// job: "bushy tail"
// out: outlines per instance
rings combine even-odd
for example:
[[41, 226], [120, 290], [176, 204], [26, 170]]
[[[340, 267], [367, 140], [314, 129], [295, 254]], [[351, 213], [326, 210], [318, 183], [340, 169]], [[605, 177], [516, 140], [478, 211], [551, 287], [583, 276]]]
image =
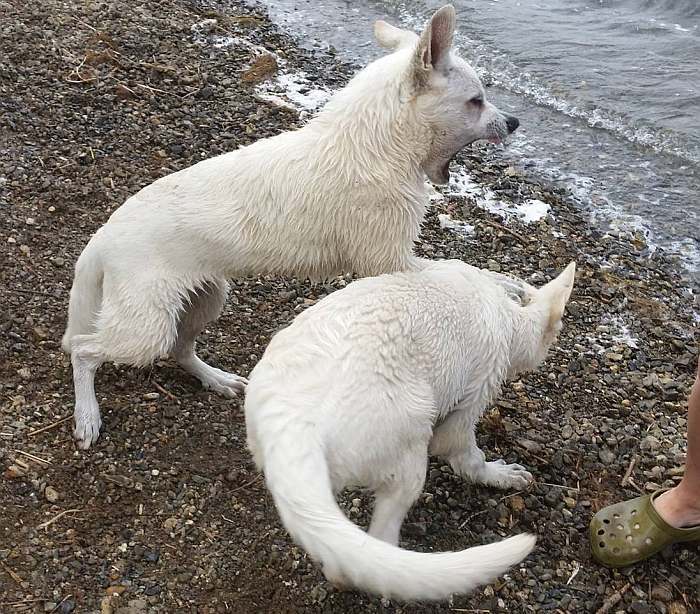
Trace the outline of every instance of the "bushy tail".
[[447, 599], [451, 594], [467, 592], [479, 585], [490, 581], [527, 556], [535, 544], [535, 536], [523, 534], [493, 544], [480, 546], [457, 552], [425, 553], [404, 550], [371, 537], [347, 519], [335, 500], [323, 451], [310, 426], [293, 425], [288, 421], [284, 427], [274, 433], [274, 439], [264, 438], [262, 454], [266, 480], [284, 525], [291, 535], [317, 561], [323, 564], [324, 573], [331, 582], [346, 585], [379, 595], [407, 600], [428, 600]]
[[74, 336], [92, 332], [95, 319], [101, 306], [102, 296], [103, 271], [98, 250], [96, 248], [93, 238], [81, 254], [76, 264], [73, 284], [70, 293], [67, 327], [62, 339], [62, 348], [68, 354], [71, 350], [71, 341]]

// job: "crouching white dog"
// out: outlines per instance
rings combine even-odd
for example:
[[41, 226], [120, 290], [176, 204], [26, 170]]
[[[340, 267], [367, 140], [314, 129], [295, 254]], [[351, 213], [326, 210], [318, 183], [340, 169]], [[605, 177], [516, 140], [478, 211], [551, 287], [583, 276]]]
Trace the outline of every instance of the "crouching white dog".
[[195, 338], [207, 323], [217, 318], [228, 294], [227, 278], [268, 273], [321, 279], [348, 271], [366, 275], [417, 268], [412, 248], [428, 203], [425, 175], [436, 183], [447, 183], [451, 158], [466, 145], [478, 139], [503, 140], [519, 123], [485, 101], [483, 88], [473, 69], [451, 52], [456, 15], [450, 5], [437, 11], [420, 36], [378, 21], [375, 32], [380, 43], [394, 52], [370, 64], [328, 102], [320, 114], [300, 130], [285, 133], [200, 163], [154, 182], [126, 201], [94, 235], [77, 261], [63, 348], [71, 355], [75, 392], [75, 436], [80, 448], [88, 448], [98, 437], [102, 420], [94, 390], [95, 371], [106, 361], [145, 366], [161, 356], [171, 355], [207, 388], [233, 397], [245, 387], [246, 379], [206, 365], [195, 353]]
[[[399, 273], [361, 280], [329, 296], [297, 317], [290, 327], [278, 333], [251, 374], [244, 403], [249, 447], [266, 480], [287, 531], [322, 565], [326, 577], [332, 582], [399, 599], [442, 599], [489, 581], [524, 558], [534, 546], [534, 536], [520, 535], [501, 542], [457, 552], [426, 554], [398, 549], [399, 531], [406, 513], [422, 491], [429, 454], [444, 457], [458, 474], [475, 481], [500, 487], [523, 488], [533, 477], [520, 465], [486, 461], [474, 438], [474, 424], [506, 378], [540, 365], [561, 327], [561, 319], [573, 286], [575, 266], [572, 262], [560, 276], [538, 290], [526, 285], [530, 300], [523, 306], [511, 300], [489, 274], [458, 261], [440, 261], [419, 272]], [[350, 484], [372, 488], [377, 498], [368, 535], [346, 519], [333, 495]]]

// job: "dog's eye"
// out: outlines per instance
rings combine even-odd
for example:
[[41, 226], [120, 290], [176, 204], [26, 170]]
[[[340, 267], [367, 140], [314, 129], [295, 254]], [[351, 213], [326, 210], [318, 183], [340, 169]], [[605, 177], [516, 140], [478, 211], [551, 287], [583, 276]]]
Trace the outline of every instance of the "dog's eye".
[[469, 103], [478, 107], [479, 107], [483, 106], [484, 102], [484, 101], [483, 97], [479, 95], [480, 96], [476, 96], [469, 100]]

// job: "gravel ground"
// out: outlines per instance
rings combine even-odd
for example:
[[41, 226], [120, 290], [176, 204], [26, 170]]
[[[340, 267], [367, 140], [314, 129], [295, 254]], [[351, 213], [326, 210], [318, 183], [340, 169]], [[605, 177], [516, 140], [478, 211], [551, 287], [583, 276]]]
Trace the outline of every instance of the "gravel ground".
[[[479, 439], [487, 455], [527, 464], [537, 480], [528, 492], [504, 492], [466, 483], [433, 461], [424, 493], [411, 512], [403, 532], [403, 547], [427, 551], [456, 550], [527, 530], [539, 535], [536, 552], [504, 578], [450, 604], [400, 604], [331, 588], [301, 550], [290, 542], [244, 447], [245, 431], [240, 403], [212, 396], [167, 360], [148, 370], [103, 366], [96, 382], [105, 424], [101, 439], [89, 452], [76, 451], [70, 436], [72, 393], [69, 361], [60, 351], [73, 263], [89, 237], [128, 196], [157, 178], [202, 159], [298, 125], [303, 116], [256, 97], [256, 84], [278, 71], [304, 69], [310, 82], [337, 89], [351, 73], [328, 52], [311, 57], [256, 10], [231, 0], [224, 15], [201, 3], [138, 0], [25, 2], [0, 0], [0, 443], [0, 612], [451, 612], [698, 612], [700, 565], [697, 547], [678, 547], [624, 572], [604, 570], [590, 560], [586, 525], [600, 506], [679, 481], [684, 461], [687, 395], [697, 359], [693, 299], [676, 263], [647, 247], [642, 239], [605, 236], [590, 226], [563, 193], [530, 178], [506, 149], [471, 147], [461, 162], [500, 199], [517, 204], [533, 198], [550, 204], [550, 217], [528, 225], [488, 213], [467, 196], [436, 200], [417, 250], [430, 258], [454, 257], [542, 282], [575, 258], [580, 269], [561, 340], [540, 371], [511, 383], [480, 424]], [[223, 316], [202, 338], [202, 355], [223, 368], [248, 374], [273, 332], [309, 305], [348, 282], [349, 277], [314, 287], [304, 281], [267, 278], [237, 280]], [[363, 492], [348, 492], [342, 502], [353, 521], [366, 526], [371, 502]], [[440, 227], [438, 213], [469, 222], [472, 233]], [[275, 53], [277, 60], [256, 55], [256, 44]]]

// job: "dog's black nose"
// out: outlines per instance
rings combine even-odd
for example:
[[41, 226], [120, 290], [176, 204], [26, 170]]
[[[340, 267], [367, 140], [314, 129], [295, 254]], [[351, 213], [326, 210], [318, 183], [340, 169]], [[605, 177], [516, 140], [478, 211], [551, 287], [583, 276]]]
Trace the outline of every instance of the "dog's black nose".
[[515, 116], [507, 115], [506, 116], [506, 122], [507, 128], [509, 133], [513, 133], [518, 127], [519, 125], [519, 121]]

